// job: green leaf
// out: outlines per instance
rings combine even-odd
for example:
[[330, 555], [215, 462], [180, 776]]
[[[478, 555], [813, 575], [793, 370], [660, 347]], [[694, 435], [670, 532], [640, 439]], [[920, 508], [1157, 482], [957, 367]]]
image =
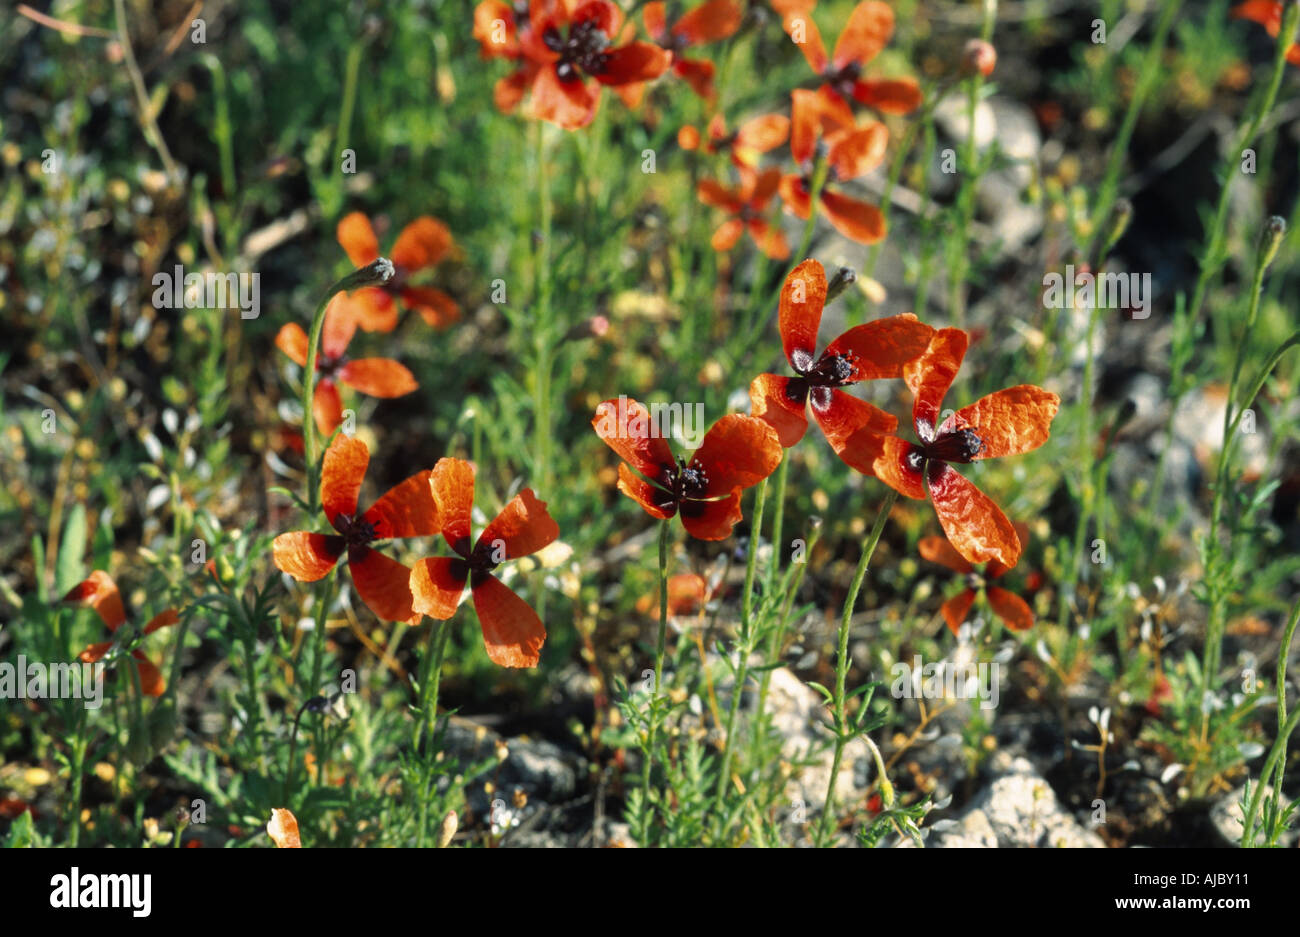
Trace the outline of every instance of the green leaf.
[[73, 506], [69, 513], [60, 538], [55, 580], [55, 594], [62, 596], [84, 578], [84, 566], [83, 559], [87, 542], [87, 518], [84, 504], [79, 503]]
[[4, 848], [32, 848], [35, 844], [35, 832], [31, 813], [28, 809], [22, 813], [12, 822], [8, 836], [4, 843]]

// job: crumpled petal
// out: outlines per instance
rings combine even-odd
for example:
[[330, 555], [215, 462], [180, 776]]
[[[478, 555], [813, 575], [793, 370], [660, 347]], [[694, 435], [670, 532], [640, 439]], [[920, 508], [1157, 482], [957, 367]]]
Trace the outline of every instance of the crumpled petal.
[[954, 328], [945, 328], [935, 332], [928, 348], [919, 358], [904, 367], [904, 380], [914, 396], [913, 418], [916, 429], [923, 440], [930, 441], [936, 433], [941, 404], [963, 360], [968, 342], [967, 332]]
[[468, 461], [452, 458], [441, 458], [430, 473], [429, 485], [442, 527], [442, 533], [449, 546], [463, 556], [468, 556], [470, 548], [471, 520], [474, 494], [475, 472], [473, 465]]
[[597, 407], [591, 424], [599, 437], [619, 456], [648, 479], [657, 480], [665, 469], [671, 469], [675, 463], [667, 439], [657, 433], [649, 408], [629, 397], [606, 400]]
[[340, 434], [326, 451], [322, 464], [321, 487], [321, 501], [328, 520], [333, 524], [339, 515], [356, 516], [360, 489], [368, 465], [369, 453], [365, 443], [358, 439]]
[[700, 447], [688, 462], [700, 464], [707, 477], [706, 497], [719, 497], [754, 485], [771, 474], [780, 462], [784, 452], [774, 429], [762, 420], [742, 414], [728, 414], [717, 421], [706, 434]]
[[823, 265], [815, 259], [807, 259], [794, 268], [786, 278], [780, 293], [778, 325], [787, 359], [796, 371], [805, 371], [814, 363], [820, 322], [827, 294], [827, 282]]
[[485, 648], [489, 658], [500, 667], [525, 668], [537, 666], [546, 636], [545, 627], [531, 606], [491, 574], [481, 573], [471, 576], [471, 589], [474, 605], [481, 625]]
[[1019, 385], [992, 393], [957, 411], [944, 422], [941, 433], [970, 428], [985, 445], [973, 458], [977, 460], [1021, 454], [1037, 448], [1049, 439], [1051, 424], [1059, 408], [1059, 396], [1034, 385]]
[[365, 512], [364, 519], [374, 527], [376, 539], [384, 539], [433, 536], [439, 533], [441, 529], [438, 510], [429, 483], [431, 471], [424, 470], [409, 477], [389, 490]]
[[487, 526], [480, 536], [476, 549], [494, 550], [498, 544], [504, 546], [504, 554], [493, 557], [499, 561], [531, 555], [559, 538], [559, 527], [547, 510], [547, 504], [536, 497], [531, 488], [523, 488]]
[[996, 560], [1011, 569], [1018, 562], [1021, 546], [1014, 528], [998, 506], [971, 482], [946, 463], [931, 463], [926, 474], [929, 493], [944, 532], [958, 553], [974, 564]]
[[781, 445], [788, 449], [800, 441], [807, 429], [807, 383], [795, 384], [800, 390], [791, 389], [792, 382], [798, 380], [771, 374], [761, 374], [750, 384], [751, 415], [765, 421], [776, 431]]
[[273, 541], [273, 561], [277, 568], [301, 582], [312, 582], [320, 580], [333, 569], [343, 550], [342, 538], [301, 531], [279, 534]]
[[444, 557], [419, 559], [413, 566], [409, 583], [413, 610], [440, 620], [446, 620], [454, 614], [459, 604], [466, 582], [466, 578], [460, 578], [457, 573], [467, 569], [465, 561]]

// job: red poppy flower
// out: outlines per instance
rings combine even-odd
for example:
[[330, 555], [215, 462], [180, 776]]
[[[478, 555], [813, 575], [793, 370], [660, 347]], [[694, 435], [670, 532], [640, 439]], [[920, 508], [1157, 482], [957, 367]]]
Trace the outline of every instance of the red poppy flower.
[[[346, 349], [357, 327], [357, 304], [344, 294], [338, 294], [331, 301], [326, 311], [316, 363], [317, 380], [313, 394], [313, 414], [320, 432], [326, 436], [341, 424], [343, 407], [337, 384], [342, 384], [362, 393], [381, 398], [395, 398], [416, 390], [418, 385], [410, 371], [398, 362], [385, 358], [347, 359]], [[294, 322], [282, 326], [275, 340], [275, 345], [301, 368], [306, 368], [309, 338], [305, 331]]]
[[784, 15], [784, 28], [800, 48], [812, 69], [823, 78], [825, 87], [846, 101], [856, 101], [888, 114], [906, 114], [916, 109], [922, 101], [919, 87], [914, 79], [863, 79], [862, 68], [876, 57], [892, 37], [895, 15], [887, 4], [878, 0], [867, 0], [855, 7], [837, 43], [832, 57], [828, 57], [818, 29], [810, 13], [797, 10]]
[[[822, 263], [810, 258], [797, 266], [787, 277], [781, 291], [778, 325], [787, 359], [798, 377], [761, 374], [750, 384], [751, 413], [774, 428], [783, 447], [793, 447], [807, 430], [807, 407], [810, 402], [813, 415], [833, 449], [844, 459], [848, 440], [857, 436], [850, 466], [870, 474], [875, 455], [882, 451], [883, 437], [896, 431], [897, 419], [839, 388], [865, 380], [901, 377], [904, 365], [923, 354], [935, 331], [909, 314], [884, 318], [852, 328], [833, 341], [820, 356], [816, 355], [818, 333], [828, 285]], [[876, 436], [874, 453], [869, 441]]]
[[1059, 396], [1034, 385], [1021, 385], [997, 391], [952, 414], [939, 424], [941, 403], [964, 357], [969, 338], [963, 330], [950, 328], [937, 331], [924, 355], [904, 368], [904, 379], [914, 395], [913, 421], [920, 443], [916, 445], [894, 436], [884, 438], [884, 451], [875, 460], [875, 475], [907, 497], [931, 500], [947, 537], [961, 555], [974, 564], [996, 560], [1009, 569], [1017, 564], [1022, 547], [1015, 529], [996, 504], [950, 465], [1019, 454], [1038, 448], [1049, 438], [1051, 423], [1059, 407]]
[[[756, 169], [761, 155], [784, 144], [790, 134], [790, 120], [784, 116], [775, 114], [757, 116], [743, 123], [733, 132], [728, 134], [723, 116], [719, 113], [711, 119], [707, 129], [707, 139], [704, 143], [704, 151], [711, 155], [727, 152], [736, 166]], [[698, 129], [689, 125], [681, 128], [678, 133], [678, 144], [685, 150], [692, 151], [698, 149], [702, 143]]]
[[527, 28], [520, 27], [517, 34], [522, 54], [520, 68], [497, 84], [495, 95], [498, 108], [509, 112], [523, 97], [526, 91], [531, 91], [528, 116], [555, 123], [570, 131], [588, 125], [596, 115], [602, 86], [623, 86], [648, 81], [661, 75], [671, 63], [672, 54], [652, 43], [636, 41], [612, 48], [622, 20], [622, 11], [609, 0], [588, 0], [575, 7], [564, 0], [532, 0]]
[[[430, 287], [409, 285], [410, 277], [420, 271], [435, 266], [451, 249], [453, 242], [448, 226], [430, 216], [421, 216], [410, 223], [400, 233], [389, 255], [395, 269], [395, 275], [383, 286], [363, 288], [352, 293], [357, 322], [363, 330], [387, 332], [395, 329], [398, 319], [396, 300], [400, 299], [405, 306], [417, 312], [431, 326], [441, 328], [453, 323], [460, 317], [460, 307], [446, 292]], [[370, 221], [363, 213], [355, 212], [344, 217], [337, 226], [337, 239], [356, 267], [364, 267], [380, 257], [378, 241]]]
[[[826, 182], [819, 194], [819, 200], [829, 222], [845, 237], [863, 244], [873, 244], [883, 239], [886, 233], [886, 223], [882, 212], [876, 206], [843, 194]], [[779, 184], [780, 195], [787, 208], [800, 219], [807, 220], [812, 213], [811, 172], [800, 175], [790, 174], [781, 177]]]
[[672, 55], [672, 72], [686, 82], [702, 99], [711, 100], [714, 96], [713, 80], [715, 68], [711, 61], [685, 58], [681, 53], [690, 46], [721, 40], [731, 36], [739, 29], [743, 16], [743, 10], [738, 0], [709, 0], [685, 14], [673, 23], [669, 23], [664, 3], [657, 0], [646, 5], [643, 12], [643, 19], [647, 32], [655, 43]]
[[[1248, 0], [1231, 10], [1232, 18], [1250, 20], [1265, 27], [1270, 37], [1277, 38], [1282, 25], [1283, 7], [1281, 0]], [[1300, 44], [1294, 43], [1287, 49], [1286, 58], [1291, 65], [1300, 65]]]
[[792, 92], [791, 115], [791, 153], [795, 161], [810, 172], [818, 138], [824, 138], [831, 170], [837, 180], [847, 181], [869, 173], [885, 160], [889, 132], [883, 123], [869, 118], [860, 125], [850, 107], [841, 99], [824, 87], [816, 91], [799, 89]]
[[783, 453], [776, 432], [761, 420], [738, 414], [725, 415], [713, 425], [692, 457], [674, 459], [666, 438], [656, 428], [647, 407], [630, 398], [623, 397], [601, 403], [591, 423], [599, 436], [625, 462], [619, 465], [619, 489], [655, 518], [668, 519], [679, 513], [687, 533], [701, 540], [724, 540], [742, 517], [740, 506], [741, 492], [769, 476], [779, 463]]
[[326, 576], [346, 551], [352, 580], [360, 597], [380, 619], [418, 624], [422, 614], [413, 610], [409, 585], [410, 569], [371, 546], [378, 541], [396, 538], [435, 536], [441, 529], [438, 509], [428, 488], [429, 470], [416, 473], [392, 488], [363, 513], [358, 513], [358, 496], [370, 457], [366, 444], [354, 438], [339, 434], [326, 452], [322, 462], [321, 503], [335, 534], [323, 534], [301, 531], [280, 534], [273, 542], [273, 559], [277, 567], [299, 581], [314, 582]]
[[484, 529], [471, 549], [471, 521], [475, 476], [473, 464], [459, 459], [445, 458], [438, 461], [429, 478], [429, 488], [443, 522], [442, 534], [458, 557], [425, 558], [416, 563], [409, 579], [415, 610], [444, 621], [454, 614], [467, 582], [480, 623], [487, 655], [498, 666], [517, 668], [536, 666], [546, 635], [544, 624], [528, 604], [492, 574], [501, 562], [533, 554], [559, 538], [559, 529], [542, 502], [526, 487]]
[[[63, 597], [63, 601], [91, 607], [111, 632], [115, 633], [127, 620], [118, 587], [106, 572], [95, 570], [90, 577], [74, 587]], [[158, 697], [165, 693], [166, 681], [158, 667], [148, 659], [142, 649], [131, 650], [133, 662], [139, 674], [141, 691], [147, 696]], [[176, 609], [167, 609], [154, 617], [142, 629], [141, 634], [148, 635], [162, 628], [178, 624], [179, 618]], [[77, 657], [84, 663], [95, 663], [102, 659], [113, 646], [113, 641], [88, 645]]]
[[790, 253], [788, 242], [780, 228], [769, 223], [763, 216], [780, 183], [780, 172], [774, 168], [759, 173], [746, 167], [740, 167], [741, 185], [733, 190], [714, 180], [701, 180], [697, 187], [697, 195], [703, 203], [726, 211], [732, 216], [715, 231], [710, 244], [717, 251], [730, 251], [747, 229], [761, 251], [773, 259], [785, 259]]
[[[996, 560], [989, 561], [981, 576], [976, 574], [974, 566], [968, 561], [943, 537], [929, 536], [919, 542], [919, 552], [927, 560], [944, 566], [970, 578], [971, 585], [962, 592], [942, 603], [941, 612], [950, 630], [956, 635], [966, 618], [979, 590], [983, 590], [992, 610], [1014, 631], [1030, 630], [1034, 623], [1033, 611], [1021, 597], [989, 582], [1003, 576], [1010, 568]], [[1013, 525], [1020, 543], [1024, 544], [1028, 538], [1028, 526], [1018, 523]]]

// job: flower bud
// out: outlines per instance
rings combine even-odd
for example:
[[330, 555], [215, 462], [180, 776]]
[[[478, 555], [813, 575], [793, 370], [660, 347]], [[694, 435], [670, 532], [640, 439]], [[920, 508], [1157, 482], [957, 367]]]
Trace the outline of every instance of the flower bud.
[[963, 51], [962, 60], [962, 74], [967, 75], [979, 74], [987, 78], [994, 71], [997, 60], [997, 54], [995, 48], [985, 40], [973, 38], [967, 41]]

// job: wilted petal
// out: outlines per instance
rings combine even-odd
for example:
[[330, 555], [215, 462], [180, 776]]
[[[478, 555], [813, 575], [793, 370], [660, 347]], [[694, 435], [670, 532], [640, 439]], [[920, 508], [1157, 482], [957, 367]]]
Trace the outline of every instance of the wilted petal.
[[973, 404], [956, 411], [943, 425], [941, 432], [965, 429], [973, 430], [985, 446], [974, 458], [978, 460], [1020, 454], [1038, 448], [1049, 438], [1051, 424], [1059, 408], [1059, 396], [1034, 385], [1020, 385], [989, 394]]
[[924, 440], [929, 441], [937, 430], [940, 408], [944, 397], [962, 363], [968, 342], [968, 336], [964, 331], [954, 328], [937, 330], [923, 355], [904, 367], [904, 380], [915, 397], [913, 412], [915, 427]]
[[995, 559], [1007, 567], [1015, 567], [1022, 549], [1014, 528], [998, 506], [965, 477], [946, 464], [932, 463], [927, 470], [928, 489], [944, 532], [958, 553], [973, 563], [983, 563]]

